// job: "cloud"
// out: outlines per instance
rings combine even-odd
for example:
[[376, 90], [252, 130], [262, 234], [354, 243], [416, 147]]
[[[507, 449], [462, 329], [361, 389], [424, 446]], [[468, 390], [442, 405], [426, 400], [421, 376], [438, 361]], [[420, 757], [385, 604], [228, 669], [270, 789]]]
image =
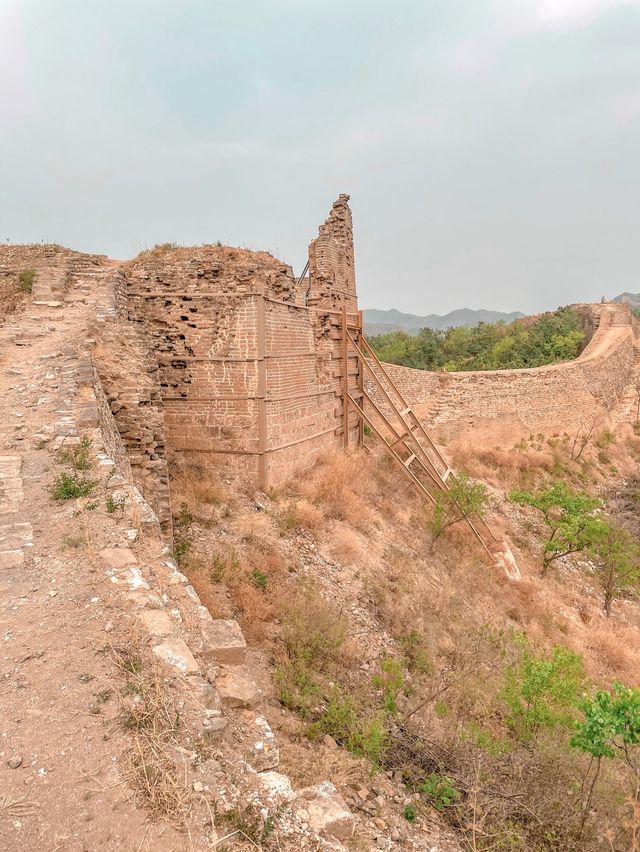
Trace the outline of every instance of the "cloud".
[[4, 5], [0, 4], [0, 107], [5, 121], [14, 121], [28, 114], [33, 104], [33, 97], [29, 81], [27, 57], [18, 0], [6, 0]]
[[590, 24], [601, 15], [611, 9], [617, 7], [637, 3], [639, 0], [541, 0], [537, 0], [537, 16], [540, 23], [545, 27], [561, 29], [579, 28]]

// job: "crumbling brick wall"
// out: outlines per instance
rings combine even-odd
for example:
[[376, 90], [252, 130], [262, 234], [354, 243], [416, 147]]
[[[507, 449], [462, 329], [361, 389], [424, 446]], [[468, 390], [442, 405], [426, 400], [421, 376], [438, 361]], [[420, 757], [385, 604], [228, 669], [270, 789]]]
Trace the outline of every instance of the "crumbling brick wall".
[[[297, 285], [291, 269], [268, 254], [218, 246], [191, 248], [160, 248], [143, 253], [125, 266], [127, 320], [138, 327], [157, 360], [168, 446], [180, 451], [222, 454], [234, 458], [265, 487], [281, 484], [294, 473], [311, 465], [323, 448], [344, 444], [341, 433], [342, 364], [341, 335], [342, 305], [348, 305], [350, 321], [358, 321], [349, 196], [340, 196], [310, 249], [309, 287]], [[357, 388], [357, 360], [350, 358], [351, 383]], [[355, 417], [349, 430], [350, 441], [359, 440]]]
[[[92, 358], [98, 377], [97, 383], [104, 395], [104, 401], [98, 393], [99, 412], [102, 425], [110, 423], [104, 409], [107, 404], [115, 422], [122, 443], [115, 443], [111, 449], [119, 466], [124, 469], [130, 464], [132, 478], [156, 514], [164, 533], [171, 534], [171, 511], [163, 407], [155, 355], [148, 347], [148, 342], [141, 328], [126, 322], [119, 321], [105, 324], [100, 331], [99, 339], [92, 352]], [[122, 456], [122, 445], [126, 448], [126, 461]]]

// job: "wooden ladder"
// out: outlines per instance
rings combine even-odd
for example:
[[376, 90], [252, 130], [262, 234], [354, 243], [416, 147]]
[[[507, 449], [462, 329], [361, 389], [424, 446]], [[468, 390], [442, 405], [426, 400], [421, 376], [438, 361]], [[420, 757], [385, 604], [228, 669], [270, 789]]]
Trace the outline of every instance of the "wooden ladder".
[[[409, 405], [362, 333], [362, 316], [360, 311], [359, 326], [349, 326], [345, 319], [343, 323], [343, 351], [345, 359], [354, 352], [358, 359], [360, 380], [357, 394], [352, 393], [345, 381], [343, 391], [343, 408], [347, 425], [350, 406], [354, 410], [363, 428], [365, 423], [378, 437], [403, 473], [428, 501], [435, 505], [434, 491], [450, 491], [450, 483], [456, 481], [455, 473], [449, 466], [417, 416]], [[492, 558], [500, 543], [484, 520], [469, 518], [459, 506], [462, 515], [478, 541]], [[384, 411], [366, 390], [365, 375], [369, 377], [386, 403]]]

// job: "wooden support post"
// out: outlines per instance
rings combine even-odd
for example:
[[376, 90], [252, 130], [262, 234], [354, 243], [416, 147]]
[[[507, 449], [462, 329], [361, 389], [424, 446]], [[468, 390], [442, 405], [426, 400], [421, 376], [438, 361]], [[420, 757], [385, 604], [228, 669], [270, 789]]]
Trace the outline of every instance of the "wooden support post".
[[349, 441], [349, 383], [348, 360], [348, 346], [347, 309], [346, 302], [343, 302], [342, 309], [342, 350], [343, 372], [343, 443], [345, 448], [348, 447]]
[[265, 492], [268, 488], [267, 424], [266, 401], [267, 392], [266, 327], [266, 315], [264, 287], [262, 285], [256, 297], [257, 337], [257, 419], [258, 441], [258, 477], [260, 488]]
[[[358, 389], [360, 404], [364, 406], [364, 369], [360, 358], [357, 359], [358, 369]], [[363, 329], [363, 310], [358, 310], [358, 349], [362, 347]], [[364, 427], [365, 425], [363, 416], [359, 416], [358, 427], [358, 446], [362, 447], [364, 444]]]

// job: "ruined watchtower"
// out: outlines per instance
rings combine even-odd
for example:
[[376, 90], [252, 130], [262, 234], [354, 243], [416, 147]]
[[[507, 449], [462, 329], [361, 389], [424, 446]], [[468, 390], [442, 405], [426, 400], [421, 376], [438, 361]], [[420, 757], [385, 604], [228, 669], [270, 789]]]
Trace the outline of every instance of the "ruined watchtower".
[[340, 195], [309, 248], [309, 280], [298, 283], [289, 267], [266, 253], [219, 246], [188, 248], [159, 247], [138, 256], [124, 267], [123, 313], [142, 330], [156, 359], [168, 447], [187, 453], [212, 453], [233, 459], [264, 488], [278, 485], [295, 473], [312, 465], [323, 448], [360, 442], [363, 425], [353, 416], [345, 431], [344, 402], [347, 387], [355, 394], [361, 385], [357, 359], [348, 357], [345, 336], [348, 327], [356, 334], [362, 323], [357, 305], [351, 213], [347, 195]]

